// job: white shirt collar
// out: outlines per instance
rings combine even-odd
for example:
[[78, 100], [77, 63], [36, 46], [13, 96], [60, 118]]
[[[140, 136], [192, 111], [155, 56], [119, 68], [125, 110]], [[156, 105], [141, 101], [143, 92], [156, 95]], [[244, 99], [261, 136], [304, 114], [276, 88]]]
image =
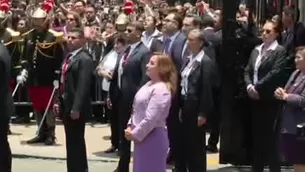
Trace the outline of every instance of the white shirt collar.
[[[272, 51], [276, 49], [278, 45], [279, 45], [277, 40], [274, 41], [274, 42], [270, 44], [268, 48], [265, 50], [268, 51], [272, 50]], [[261, 52], [263, 47], [265, 44], [266, 43], [264, 43], [260, 45], [255, 48], [260, 52]]]
[[204, 50], [202, 50], [193, 58], [192, 59], [193, 54], [192, 54], [189, 56], [188, 57], [190, 60], [193, 59], [199, 62], [201, 62], [202, 59], [205, 54]]
[[147, 35], [147, 32], [145, 31], [143, 32], [143, 36], [155, 37], [161, 34], [161, 32], [157, 29], [155, 29], [153, 33], [151, 35]]
[[78, 53], [80, 53], [78, 52], [82, 50], [82, 48], [79, 48], [79, 49], [72, 51], [74, 52], [69, 53], [70, 55], [70, 57], [72, 57], [76, 55]]
[[141, 41], [134, 43], [130, 45], [131, 50], [132, 49], [135, 49], [138, 45], [139, 43], [140, 45]]

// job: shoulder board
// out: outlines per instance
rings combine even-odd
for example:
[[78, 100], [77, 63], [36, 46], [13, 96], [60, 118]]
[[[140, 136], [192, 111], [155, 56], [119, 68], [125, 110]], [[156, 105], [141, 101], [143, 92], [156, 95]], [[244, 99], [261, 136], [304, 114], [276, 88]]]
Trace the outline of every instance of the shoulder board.
[[22, 34], [21, 36], [24, 37], [30, 34], [34, 29], [33, 29], [31, 30], [30, 30]]
[[47, 30], [52, 34], [53, 34], [54, 38], [55, 36], [56, 38], [55, 42], [62, 42], [63, 41], [64, 33], [62, 32], [58, 32], [52, 29]]
[[18, 41], [20, 38], [20, 32], [15, 31], [9, 28], [6, 28], [6, 31], [11, 35], [13, 43], [14, 41]]

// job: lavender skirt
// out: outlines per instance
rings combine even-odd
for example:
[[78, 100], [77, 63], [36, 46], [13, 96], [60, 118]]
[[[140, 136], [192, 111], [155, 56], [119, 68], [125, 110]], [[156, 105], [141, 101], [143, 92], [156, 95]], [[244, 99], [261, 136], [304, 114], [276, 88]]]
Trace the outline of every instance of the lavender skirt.
[[156, 128], [141, 142], [135, 142], [134, 145], [134, 151], [133, 158], [134, 156], [133, 167], [133, 171], [136, 172], [166, 172], [166, 164], [167, 152], [169, 145], [167, 130], [164, 128]]
[[289, 134], [282, 134], [281, 137], [281, 157], [282, 161], [291, 164], [305, 164], [305, 141], [303, 140], [298, 140], [296, 136], [297, 135]]

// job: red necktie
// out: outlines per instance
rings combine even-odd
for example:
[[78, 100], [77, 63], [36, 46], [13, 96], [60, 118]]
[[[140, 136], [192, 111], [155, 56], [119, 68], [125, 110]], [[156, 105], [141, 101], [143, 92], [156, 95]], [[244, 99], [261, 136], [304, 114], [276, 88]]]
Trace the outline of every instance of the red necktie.
[[130, 45], [126, 50], [124, 56], [123, 57], [123, 61], [122, 66], [124, 69], [125, 64], [126, 65], [130, 51]]
[[64, 91], [65, 87], [65, 82], [67, 78], [66, 79], [67, 75], [67, 70], [69, 65], [70, 59], [71, 54], [68, 54], [65, 58], [62, 69], [62, 82], [61, 93], [64, 93], [65, 89]]

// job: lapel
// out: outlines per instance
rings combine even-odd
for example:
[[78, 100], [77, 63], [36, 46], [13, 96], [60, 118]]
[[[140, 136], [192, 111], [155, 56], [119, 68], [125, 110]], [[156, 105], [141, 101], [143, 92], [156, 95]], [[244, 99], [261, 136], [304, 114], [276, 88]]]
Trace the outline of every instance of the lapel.
[[140, 45], [141, 47], [142, 42], [140, 42], [133, 50], [130, 54], [128, 58], [127, 59], [127, 64], [128, 62], [132, 56], [136, 55], [138, 53], [139, 49]]
[[70, 68], [82, 57], [78, 54], [82, 53], [83, 50], [81, 50], [75, 55], [74, 55], [68, 65], [67, 72], [71, 69]]
[[194, 65], [191, 70], [189, 76], [190, 78], [193, 74], [195, 70], [196, 71], [199, 66], [200, 68], [200, 65], [201, 61], [196, 60], [194, 63]]
[[183, 62], [181, 69], [180, 73], [181, 72], [182, 72], [189, 62], [189, 60], [190, 62], [189, 57], [185, 57], [187, 58], [184, 58], [182, 62]]
[[256, 62], [256, 61], [259, 55], [259, 50], [255, 49], [255, 51], [253, 51], [252, 58], [252, 63], [254, 69]]
[[291, 93], [297, 93], [303, 90], [304, 89], [305, 79], [302, 79], [300, 83], [297, 83], [295, 82], [298, 77], [301, 73], [299, 70], [297, 72], [293, 74], [291, 78], [292, 78], [287, 85], [287, 89], [292, 88], [288, 91]]
[[268, 61], [273, 59], [273, 55], [275, 51], [276, 50], [268, 50], [264, 56], [263, 55], [262, 60], [260, 66], [260, 67], [264, 66]]

